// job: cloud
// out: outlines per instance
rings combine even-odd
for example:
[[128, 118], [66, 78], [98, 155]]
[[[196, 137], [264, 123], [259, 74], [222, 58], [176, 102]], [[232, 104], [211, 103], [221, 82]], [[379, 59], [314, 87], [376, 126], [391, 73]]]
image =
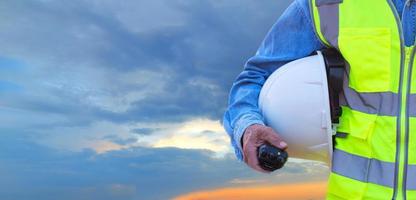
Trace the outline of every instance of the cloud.
[[111, 141], [111, 142], [121, 145], [127, 145], [132, 144], [137, 142], [139, 140], [136, 138], [132, 138], [134, 137], [127, 138], [125, 139], [118, 136], [119, 135], [111, 134], [113, 135], [108, 135], [103, 137], [102, 139]]
[[[231, 147], [229, 144], [229, 139], [218, 120], [200, 119], [195, 119], [189, 121], [178, 123], [174, 122], [170, 123], [117, 123], [105, 121], [99, 121], [82, 126], [71, 126], [49, 127], [46, 131], [44, 127], [33, 128], [28, 130], [33, 137], [33, 141], [56, 149], [74, 151], [81, 151], [87, 147], [101, 153], [113, 150], [139, 146], [146, 147], [174, 147], [190, 149], [205, 149], [214, 151], [219, 157], [231, 152]], [[7, 129], [3, 127], [4, 130], [13, 130], [14, 128]], [[8, 117], [4, 116], [5, 120]]]
[[267, 175], [254, 172], [235, 159], [233, 155], [229, 154], [221, 158], [216, 157], [214, 152], [206, 150], [194, 150], [174, 148], [150, 148], [138, 147], [109, 151], [100, 154], [88, 149], [78, 152], [52, 149], [32, 142], [26, 137], [26, 133], [4, 133], [0, 142], [0, 176], [0, 199], [63, 199], [127, 199], [168, 199], [181, 194], [210, 189], [226, 187], [235, 187], [243, 185], [253, 187], [261, 185], [274, 184], [309, 180], [322, 180], [322, 174], [311, 173], [304, 168], [312, 168], [318, 171], [328, 171], [325, 167], [308, 162], [300, 164], [290, 163], [282, 170], [277, 173]]
[[259, 3], [255, 1], [210, 1], [188, 2], [180, 0], [133, 1], [117, 2], [112, 1], [78, 0], [63, 2], [51, 0], [33, 0], [26, 3], [15, 1], [0, 1], [0, 81], [0, 118], [4, 123], [0, 124], [0, 128], [14, 131], [29, 130], [35, 142], [55, 148], [80, 151], [85, 148], [92, 148], [100, 152], [137, 146], [147, 146], [215, 149], [223, 154], [229, 151], [229, 143], [223, 130], [200, 134], [203, 130], [189, 132], [178, 129], [184, 124], [200, 119], [215, 121], [217, 128], [225, 109], [229, 89], [234, 78], [241, 70], [246, 59], [254, 53], [261, 40], [288, 2], [280, 3], [270, 0]]
[[154, 132], [160, 130], [156, 128], [157, 129], [151, 128], [137, 128], [132, 130], [131, 131], [131, 132], [139, 135], [146, 136], [152, 135]]
[[173, 128], [167, 129], [166, 133], [162, 135], [161, 137], [154, 141], [152, 146], [157, 147], [176, 147], [188, 149], [207, 149], [217, 153], [217, 156], [222, 156], [228, 153], [231, 153], [231, 148], [229, 144], [229, 139], [227, 135], [223, 129], [219, 121], [215, 121], [204, 119], [198, 119], [196, 120], [188, 121], [179, 125], [177, 128]]
[[218, 120], [200, 119], [196, 119], [180, 123], [116, 123], [104, 121], [95, 122], [84, 126], [71, 126], [50, 128], [45, 131], [43, 127], [36, 129], [30, 129], [31, 135], [37, 135], [42, 137], [33, 138], [33, 141], [43, 145], [62, 150], [77, 151], [81, 151], [86, 148], [94, 149], [97, 152], [102, 153], [108, 151], [133, 147], [174, 147], [188, 149], [206, 149], [215, 152], [216, 156], [222, 156], [232, 152], [229, 139]]
[[196, 117], [201, 118], [220, 119], [226, 105], [227, 94], [233, 79], [241, 69], [246, 59], [254, 53], [262, 38], [288, 2], [278, 3], [270, 0], [264, 1], [260, 4], [255, 1], [205, 1], [193, 2], [160, 0], [148, 2], [127, 1], [122, 3], [111, 1], [92, 1], [79, 0], [64, 2], [34, 0], [24, 4], [17, 1], [5, 1], [0, 3], [0, 43], [3, 47], [0, 51], [2, 65], [13, 65], [6, 60], [14, 60], [27, 66], [18, 72], [8, 71], [1, 78], [13, 85], [24, 89], [1, 96], [7, 107], [43, 113], [61, 115], [68, 119], [59, 123], [45, 123], [51, 126], [55, 126], [92, 123], [98, 120], [104, 120], [116, 122], [160, 121], [169, 122], [175, 121], [182, 122]]

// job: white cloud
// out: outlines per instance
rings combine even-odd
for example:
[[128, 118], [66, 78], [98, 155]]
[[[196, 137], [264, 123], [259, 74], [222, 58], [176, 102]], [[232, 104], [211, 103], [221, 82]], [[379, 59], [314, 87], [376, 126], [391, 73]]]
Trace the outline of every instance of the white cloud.
[[226, 154], [231, 152], [231, 148], [229, 142], [229, 137], [225, 132], [219, 121], [206, 119], [196, 119], [175, 125], [177, 127], [167, 130], [163, 130], [167, 132], [166, 133], [152, 144], [152, 146], [157, 147], [175, 147], [189, 149], [206, 149], [210, 150], [214, 152], [219, 156], [223, 156]]

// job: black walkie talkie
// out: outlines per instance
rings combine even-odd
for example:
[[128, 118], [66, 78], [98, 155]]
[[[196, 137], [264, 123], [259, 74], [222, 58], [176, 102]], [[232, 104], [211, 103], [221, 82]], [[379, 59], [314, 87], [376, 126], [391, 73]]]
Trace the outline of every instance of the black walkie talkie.
[[262, 168], [267, 171], [274, 171], [283, 167], [286, 162], [288, 158], [288, 153], [285, 151], [270, 145], [266, 144], [263, 145], [258, 148], [258, 157], [259, 163]]

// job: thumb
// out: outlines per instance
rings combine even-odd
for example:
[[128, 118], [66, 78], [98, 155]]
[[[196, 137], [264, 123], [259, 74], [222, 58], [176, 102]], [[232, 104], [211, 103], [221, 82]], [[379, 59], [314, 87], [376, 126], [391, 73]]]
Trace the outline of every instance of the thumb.
[[267, 131], [269, 132], [265, 135], [264, 141], [265, 140], [270, 143], [270, 144], [283, 150], [287, 148], [288, 146], [286, 142], [275, 132], [272, 129], [271, 131]]

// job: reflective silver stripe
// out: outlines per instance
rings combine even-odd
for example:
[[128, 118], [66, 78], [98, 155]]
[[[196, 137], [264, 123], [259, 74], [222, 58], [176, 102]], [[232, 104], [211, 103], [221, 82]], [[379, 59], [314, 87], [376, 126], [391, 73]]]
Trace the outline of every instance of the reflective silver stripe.
[[342, 0], [316, 0], [316, 6], [319, 6], [317, 7], [324, 5], [339, 3], [341, 3], [344, 1]]
[[409, 101], [409, 108], [408, 113], [409, 111], [409, 116], [416, 117], [416, 94], [410, 94], [408, 101]]
[[406, 184], [406, 189], [412, 190], [416, 190], [416, 165], [408, 165], [407, 169]]
[[[367, 158], [349, 153], [335, 148], [333, 155], [332, 172], [349, 178], [368, 183], [372, 183], [389, 187], [394, 187], [394, 171], [395, 163], [391, 162], [386, 162], [374, 159]], [[411, 190], [416, 190], [416, 165], [407, 165], [406, 189]]]
[[349, 86], [349, 80], [348, 76], [350, 69], [350, 67], [347, 62], [346, 71], [344, 74], [343, 91], [340, 95], [340, 105], [349, 107], [354, 110], [369, 114], [376, 114], [382, 116], [397, 116], [400, 110], [398, 105], [399, 97], [397, 93], [389, 92], [364, 92], [366, 93], [358, 92]]
[[[330, 44], [333, 47], [338, 49], [338, 45], [339, 25], [339, 0], [337, 1], [332, 0], [331, 3], [323, 3], [317, 8], [319, 13], [320, 19], [320, 28], [322, 33], [325, 38]], [[318, 5], [318, 0], [316, 1]], [[329, 1], [331, 0], [327, 0], [325, 1]]]
[[382, 116], [397, 116], [399, 112], [398, 102], [399, 98], [398, 93], [386, 92], [362, 93], [358, 92], [351, 88], [347, 86], [348, 87], [343, 87], [343, 92], [340, 96], [340, 105], [349, 107], [354, 110], [369, 114], [376, 114]]
[[408, 110], [410, 118], [411, 117], [416, 117], [416, 94], [410, 94], [408, 99], [409, 103], [409, 110]]
[[394, 176], [395, 164], [391, 162], [386, 162], [374, 159], [367, 158], [352, 154], [346, 152], [335, 148], [333, 156], [332, 172], [337, 174], [343, 176], [363, 182], [368, 183], [372, 183], [388, 187], [394, 187]]

